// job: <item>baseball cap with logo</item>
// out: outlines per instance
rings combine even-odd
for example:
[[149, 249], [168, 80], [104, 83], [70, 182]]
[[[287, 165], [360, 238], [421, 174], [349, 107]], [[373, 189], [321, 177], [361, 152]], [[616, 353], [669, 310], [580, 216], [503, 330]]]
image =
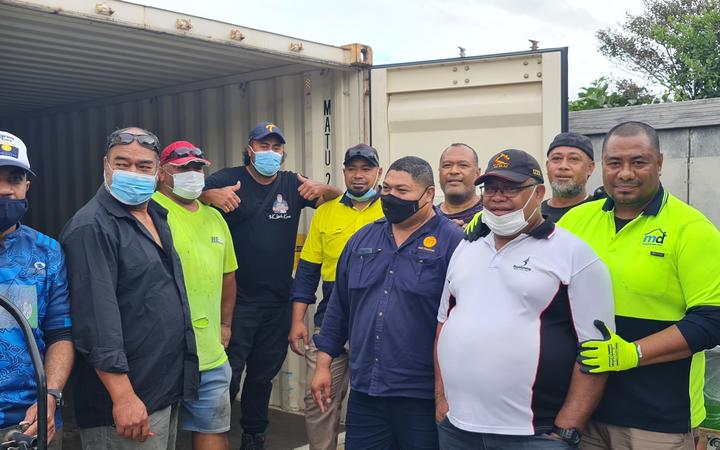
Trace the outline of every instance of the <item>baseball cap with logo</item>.
[[273, 123], [265, 121], [258, 124], [250, 131], [248, 139], [250, 141], [263, 139], [271, 135], [276, 135], [279, 139], [282, 144], [285, 144], [286, 142], [279, 127]]
[[192, 162], [199, 162], [208, 166], [211, 165], [210, 161], [205, 159], [202, 151], [189, 141], [175, 141], [164, 148], [160, 157], [160, 165], [162, 166], [168, 164], [176, 166], [183, 166]]
[[485, 173], [478, 177], [475, 181], [475, 185], [483, 184], [489, 178], [494, 177], [513, 182], [522, 183], [528, 179], [532, 178], [540, 183], [544, 183], [542, 172], [539, 164], [536, 159], [526, 152], [521, 150], [513, 149], [508, 149], [500, 152], [493, 156], [489, 161]]
[[369, 161], [374, 167], [379, 167], [379, 157], [376, 149], [372, 147], [365, 144], [359, 144], [346, 150], [344, 158], [343, 165], [347, 165], [353, 158], [357, 157], [361, 157]]
[[21, 139], [14, 135], [4, 131], [0, 131], [0, 166], [15, 166], [23, 169], [33, 176], [36, 175], [31, 170], [27, 154], [27, 150], [25, 145]]

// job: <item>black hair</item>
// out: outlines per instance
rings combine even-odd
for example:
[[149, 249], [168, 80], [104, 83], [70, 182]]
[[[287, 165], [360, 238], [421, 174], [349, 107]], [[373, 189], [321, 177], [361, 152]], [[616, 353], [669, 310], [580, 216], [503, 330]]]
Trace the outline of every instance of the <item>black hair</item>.
[[388, 169], [388, 172], [393, 170], [406, 172], [410, 174], [412, 179], [421, 184], [424, 188], [435, 185], [434, 184], [433, 170], [429, 163], [423, 159], [415, 156], [406, 156], [393, 162]]
[[453, 147], [464, 147], [468, 149], [472, 152], [475, 163], [479, 166], [479, 159], [477, 153], [472, 147], [467, 144], [458, 142], [459, 143], [454, 143], [450, 144], [447, 148], [445, 148], [441, 154], [441, 160], [446, 151]]
[[613, 136], [630, 137], [636, 136], [641, 134], [646, 136], [652, 149], [659, 153], [660, 151], [659, 139], [656, 130], [651, 126], [645, 123], [637, 121], [627, 121], [619, 124], [610, 129], [603, 140], [602, 151], [604, 154], [608, 142]]

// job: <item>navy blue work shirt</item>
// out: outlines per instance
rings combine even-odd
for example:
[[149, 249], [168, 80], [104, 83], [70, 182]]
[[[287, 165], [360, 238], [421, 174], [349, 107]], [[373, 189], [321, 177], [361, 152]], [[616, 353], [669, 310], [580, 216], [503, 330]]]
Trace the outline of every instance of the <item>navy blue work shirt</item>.
[[445, 281], [446, 270], [453, 252], [463, 237], [462, 229], [449, 220], [437, 214], [416, 231], [398, 249], [394, 239], [390, 223], [383, 218], [360, 229], [348, 242], [338, 262], [336, 281], [320, 332], [314, 339], [317, 348], [335, 358], [343, 353], [345, 342], [349, 341], [351, 389], [375, 396], [396, 396], [427, 399], [434, 399], [434, 376], [433, 349], [439, 304]]

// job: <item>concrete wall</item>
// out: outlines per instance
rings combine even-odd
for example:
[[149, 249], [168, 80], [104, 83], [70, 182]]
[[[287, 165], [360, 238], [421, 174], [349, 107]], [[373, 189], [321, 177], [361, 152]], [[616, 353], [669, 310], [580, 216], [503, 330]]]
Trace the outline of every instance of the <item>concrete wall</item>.
[[712, 99], [668, 104], [594, 110], [570, 113], [569, 127], [571, 131], [581, 133], [590, 137], [595, 149], [596, 169], [588, 185], [590, 190], [602, 185], [600, 160], [602, 144], [606, 131], [618, 123], [629, 120], [643, 121], [658, 129], [661, 149], [664, 155], [664, 162], [661, 180], [666, 189], [674, 195], [703, 212], [716, 226], [720, 226], [720, 203], [718, 199], [720, 188], [717, 175], [720, 171], [720, 99]]

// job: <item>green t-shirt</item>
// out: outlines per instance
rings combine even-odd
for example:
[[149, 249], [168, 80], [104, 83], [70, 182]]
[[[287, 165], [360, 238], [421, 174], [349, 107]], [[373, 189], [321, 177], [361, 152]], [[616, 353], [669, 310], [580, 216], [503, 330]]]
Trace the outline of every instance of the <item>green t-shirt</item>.
[[200, 371], [206, 371], [220, 366], [228, 359], [220, 339], [222, 282], [224, 274], [234, 272], [238, 267], [234, 251], [233, 242], [226, 222], [218, 211], [199, 202], [199, 208], [193, 212], [186, 209], [161, 193], [157, 191], [152, 198], [168, 210], [168, 221], [172, 235], [175, 249], [181, 261], [197, 346]]

